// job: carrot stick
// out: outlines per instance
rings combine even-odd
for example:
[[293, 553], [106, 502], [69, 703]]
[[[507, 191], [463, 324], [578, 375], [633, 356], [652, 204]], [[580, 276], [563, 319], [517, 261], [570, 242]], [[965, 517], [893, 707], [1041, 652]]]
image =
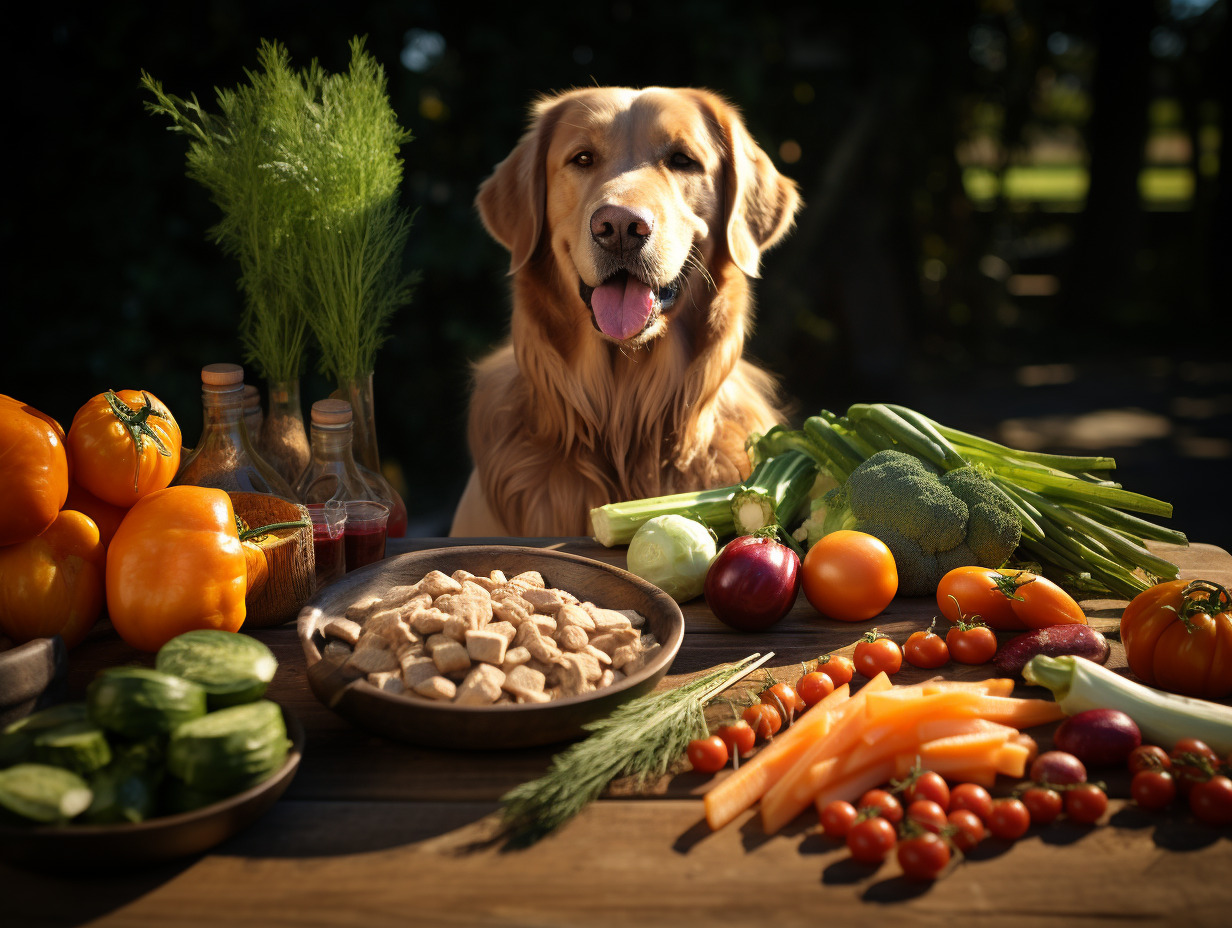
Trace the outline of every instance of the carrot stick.
[[984, 719], [1012, 726], [1018, 729], [1025, 729], [1061, 720], [1065, 714], [1057, 703], [1051, 700], [994, 696], [981, 696], [977, 701], [972, 714]]
[[864, 792], [885, 782], [893, 776], [896, 766], [896, 758], [890, 757], [846, 775], [823, 787], [814, 798], [814, 804], [819, 814], [828, 803], [836, 799], [842, 799], [855, 803]]
[[1009, 741], [1001, 746], [996, 753], [994, 759], [994, 767], [998, 773], [1015, 777], [1024, 777], [1030, 752], [1027, 746]]
[[1014, 680], [1009, 678], [991, 678], [986, 680], [972, 681], [935, 680], [921, 684], [928, 693], [956, 690], [965, 690], [981, 693], [985, 695], [1009, 696], [1014, 688]]
[[795, 763], [763, 794], [761, 806], [763, 827], [768, 834], [776, 831], [805, 809], [816, 794], [813, 769], [820, 762], [846, 753], [859, 739], [865, 723], [864, 710], [868, 695], [888, 689], [891, 685], [887, 675], [880, 673], [871, 679], [836, 711], [836, 716], [827, 736], [809, 746], [808, 750], [795, 759]]
[[1020, 734], [1015, 728], [981, 718], [959, 717], [961, 718], [938, 718], [921, 721], [915, 728], [920, 741], [924, 742], [976, 732], [994, 731], [1005, 731], [1007, 737], [1012, 738]]
[[752, 757], [706, 793], [704, 803], [706, 818], [713, 831], [729, 823], [760, 799], [804, 751], [826, 735], [832, 724], [834, 710], [848, 701], [850, 689], [849, 684], [843, 684], [804, 713], [787, 729], [761, 747]]

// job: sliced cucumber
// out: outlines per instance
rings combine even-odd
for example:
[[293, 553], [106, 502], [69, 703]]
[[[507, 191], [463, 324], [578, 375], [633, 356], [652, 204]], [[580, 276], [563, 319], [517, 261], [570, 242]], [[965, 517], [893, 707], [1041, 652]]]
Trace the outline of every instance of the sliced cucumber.
[[209, 708], [216, 709], [255, 701], [263, 696], [277, 669], [278, 663], [271, 650], [263, 643], [247, 635], [213, 629], [202, 629], [184, 633], [166, 643], [157, 654], [155, 664], [157, 670], [191, 680], [206, 689]]
[[75, 722], [87, 720], [87, 708], [85, 702], [74, 702], [61, 704], [29, 715], [8, 725], [0, 736], [0, 767], [6, 767], [29, 759], [35, 737], [42, 732]]
[[64, 768], [85, 777], [105, 767], [111, 762], [112, 752], [103, 729], [88, 719], [59, 726], [35, 735], [30, 754], [34, 762]]
[[88, 808], [92, 800], [92, 793], [86, 781], [72, 772], [56, 767], [41, 764], [23, 763], [0, 771], [0, 807], [21, 819], [45, 824], [65, 822], [79, 815]]
[[107, 730], [135, 739], [169, 733], [182, 723], [203, 716], [206, 711], [206, 691], [198, 684], [167, 673], [140, 667], [117, 667], [102, 671], [87, 688], [87, 702], [90, 718]]
[[290, 744], [280, 706], [270, 701], [260, 701], [222, 709], [182, 724], [173, 731], [168, 747], [167, 765], [170, 772], [190, 786], [205, 792], [229, 795], [260, 782], [278, 770], [284, 763]]

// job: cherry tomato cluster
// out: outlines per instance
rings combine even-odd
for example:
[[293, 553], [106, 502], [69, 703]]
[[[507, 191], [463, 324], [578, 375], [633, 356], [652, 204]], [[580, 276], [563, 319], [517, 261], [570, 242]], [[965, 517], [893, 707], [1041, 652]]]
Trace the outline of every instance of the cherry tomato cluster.
[[996, 653], [998, 644], [995, 632], [989, 626], [975, 618], [962, 617], [943, 635], [935, 631], [936, 619], [927, 628], [913, 632], [901, 646], [875, 628], [866, 634], [857, 642], [853, 656], [856, 669], [869, 678], [883, 671], [888, 675], [898, 673], [904, 661], [920, 669], [938, 669], [953, 660], [965, 664], [983, 664], [992, 660]]
[[750, 754], [758, 742], [770, 739], [786, 725], [790, 725], [794, 718], [833, 691], [834, 683], [826, 672], [814, 671], [804, 675], [794, 688], [790, 683], [777, 681], [767, 673], [767, 684], [758, 695], [758, 700], [745, 708], [740, 717], [719, 727], [713, 734], [689, 742], [686, 755], [694, 770], [705, 773], [715, 773], [730, 761], [737, 767], [740, 759]]
[[1194, 818], [1203, 823], [1220, 826], [1232, 824], [1232, 756], [1221, 760], [1215, 751], [1204, 742], [1195, 738], [1184, 738], [1177, 741], [1170, 752], [1157, 745], [1145, 744], [1133, 750], [1127, 761], [1131, 775], [1130, 796], [1140, 808], [1150, 811], [1158, 811], [1172, 806], [1178, 795], [1185, 799]]

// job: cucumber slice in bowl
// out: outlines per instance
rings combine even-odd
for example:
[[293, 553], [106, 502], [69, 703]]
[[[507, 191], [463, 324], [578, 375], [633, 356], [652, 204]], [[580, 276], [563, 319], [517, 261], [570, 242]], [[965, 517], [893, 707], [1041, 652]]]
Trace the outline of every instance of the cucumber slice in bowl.
[[271, 650], [261, 641], [243, 634], [212, 629], [202, 629], [186, 632], [167, 642], [156, 655], [155, 667], [158, 671], [174, 675], [196, 683], [206, 690], [208, 707], [213, 710], [255, 701], [262, 698], [278, 667], [278, 662]]
[[43, 764], [23, 763], [0, 771], [0, 809], [12, 816], [28, 822], [52, 824], [64, 823], [85, 811], [92, 801], [92, 792], [85, 780], [68, 770]]
[[249, 788], [265, 780], [282, 766], [290, 746], [281, 708], [267, 699], [256, 702], [222, 709], [183, 723], [172, 733], [167, 752], [167, 767], [172, 774], [190, 786], [207, 793], [226, 794]]
[[109, 731], [134, 739], [169, 733], [181, 723], [204, 715], [206, 711], [206, 691], [197, 684], [179, 677], [142, 667], [112, 667], [101, 672], [90, 684], [87, 690], [87, 703], [91, 720]]

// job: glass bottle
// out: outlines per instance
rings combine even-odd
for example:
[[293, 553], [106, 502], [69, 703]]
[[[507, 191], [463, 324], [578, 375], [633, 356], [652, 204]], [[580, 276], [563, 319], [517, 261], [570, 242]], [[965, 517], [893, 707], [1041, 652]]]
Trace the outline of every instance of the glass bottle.
[[[347, 572], [381, 559], [384, 555], [390, 500], [375, 494], [354, 459], [352, 448], [353, 413], [350, 404], [344, 400], [324, 399], [313, 404], [310, 417], [311, 455], [309, 463], [297, 481], [294, 490], [297, 498], [307, 506], [310, 512], [334, 501], [343, 502], [346, 512], [343, 539]], [[327, 561], [335, 555], [328, 548], [319, 551], [318, 556]]]
[[226, 490], [268, 494], [291, 500], [295, 498], [290, 486], [254, 449], [244, 423], [244, 372], [240, 365], [224, 363], [206, 365], [202, 370], [203, 429], [197, 446], [185, 456], [173, 483], [215, 487]]
[[408, 521], [407, 509], [402, 498], [382, 473], [376, 435], [373, 380], [373, 372], [369, 371], [353, 378], [340, 381], [333, 397], [348, 402], [352, 410], [352, 454], [363, 476], [377, 496], [390, 504], [390, 511], [387, 530], [388, 537], [404, 538]]
[[250, 441], [256, 443], [261, 430], [264, 417], [259, 390], [255, 385], [245, 383], [243, 396], [244, 404], [244, 422]]
[[252, 438], [261, 456], [277, 470], [289, 484], [294, 484], [308, 463], [310, 455], [309, 442], [302, 415], [299, 379], [284, 381], [271, 381], [267, 384], [268, 400], [268, 410], [259, 435], [253, 433]]

